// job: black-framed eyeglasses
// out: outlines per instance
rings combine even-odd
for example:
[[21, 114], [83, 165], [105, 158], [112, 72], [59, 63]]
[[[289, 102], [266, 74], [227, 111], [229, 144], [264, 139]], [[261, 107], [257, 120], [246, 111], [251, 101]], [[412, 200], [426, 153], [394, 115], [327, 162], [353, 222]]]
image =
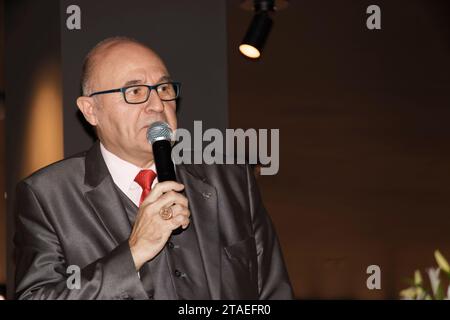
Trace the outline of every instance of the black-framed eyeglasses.
[[155, 90], [162, 101], [172, 101], [178, 98], [180, 94], [181, 86], [181, 82], [166, 82], [158, 84], [152, 86], [150, 85], [134, 85], [121, 88], [108, 90], [104, 91], [94, 92], [88, 96], [91, 97], [96, 95], [112, 93], [118, 92], [122, 92], [125, 101], [130, 104], [138, 104], [145, 103], [149, 98], [151, 90]]

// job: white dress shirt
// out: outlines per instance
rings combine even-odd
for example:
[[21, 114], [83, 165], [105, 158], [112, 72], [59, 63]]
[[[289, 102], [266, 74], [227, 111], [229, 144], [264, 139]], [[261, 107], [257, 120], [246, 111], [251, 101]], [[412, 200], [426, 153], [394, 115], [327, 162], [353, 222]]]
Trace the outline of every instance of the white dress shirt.
[[[105, 162], [114, 182], [125, 195], [136, 204], [139, 208], [139, 203], [142, 192], [142, 189], [140, 185], [134, 181], [137, 174], [142, 170], [146, 169], [150, 169], [156, 172], [155, 163], [149, 168], [142, 168], [135, 166], [135, 165], [120, 158], [106, 149], [102, 143], [100, 143], [101, 152]], [[155, 178], [152, 184], [152, 188], [157, 182], [157, 178]]]

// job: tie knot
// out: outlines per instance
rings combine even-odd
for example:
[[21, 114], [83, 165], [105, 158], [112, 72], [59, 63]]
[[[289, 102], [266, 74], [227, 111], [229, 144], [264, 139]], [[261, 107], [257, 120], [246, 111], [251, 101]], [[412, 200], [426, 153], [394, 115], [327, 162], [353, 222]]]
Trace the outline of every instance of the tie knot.
[[148, 169], [149, 170], [141, 170], [136, 176], [134, 180], [137, 183], [141, 186], [143, 190], [151, 190], [151, 187], [153, 182], [156, 177], [156, 173], [152, 170]]

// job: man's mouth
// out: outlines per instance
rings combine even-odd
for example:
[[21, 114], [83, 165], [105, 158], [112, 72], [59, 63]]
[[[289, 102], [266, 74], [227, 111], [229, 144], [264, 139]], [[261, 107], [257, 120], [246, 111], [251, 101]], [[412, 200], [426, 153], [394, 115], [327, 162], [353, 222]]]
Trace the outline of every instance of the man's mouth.
[[152, 124], [156, 122], [162, 122], [160, 121], [168, 123], [166, 122], [168, 121], [162, 120], [156, 120], [154, 121], [153, 121], [149, 123], [144, 126], [143, 126], [141, 130], [143, 129], [147, 130]]

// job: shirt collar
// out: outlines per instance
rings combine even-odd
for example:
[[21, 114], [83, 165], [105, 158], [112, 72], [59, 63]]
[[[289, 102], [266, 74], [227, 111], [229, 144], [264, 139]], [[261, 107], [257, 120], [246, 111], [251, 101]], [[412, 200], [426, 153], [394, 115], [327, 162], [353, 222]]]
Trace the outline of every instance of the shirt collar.
[[141, 168], [131, 163], [120, 158], [111, 152], [106, 149], [102, 143], [100, 143], [100, 147], [103, 158], [115, 184], [124, 192], [127, 193], [131, 189], [138, 187], [137, 183], [134, 182], [135, 177], [141, 170], [146, 169], [150, 169], [156, 172], [154, 163], [150, 168]]

